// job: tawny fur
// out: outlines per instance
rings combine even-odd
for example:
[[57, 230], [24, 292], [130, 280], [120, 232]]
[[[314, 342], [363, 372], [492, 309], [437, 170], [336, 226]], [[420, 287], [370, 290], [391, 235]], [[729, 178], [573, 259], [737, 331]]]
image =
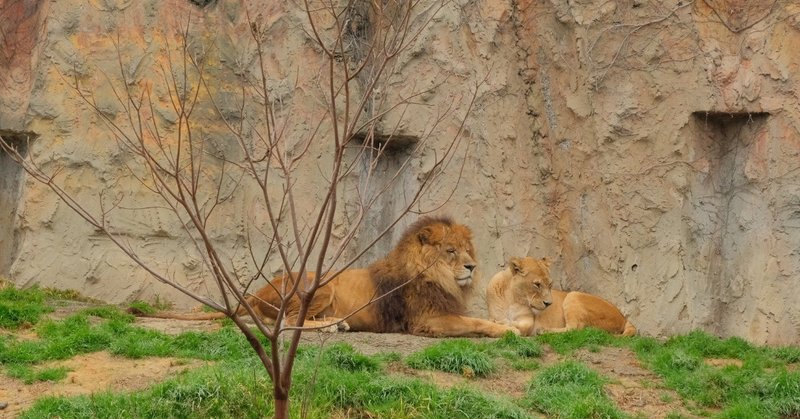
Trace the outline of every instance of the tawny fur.
[[582, 292], [567, 292], [553, 289], [549, 272], [549, 262], [545, 259], [540, 260], [529, 257], [510, 259], [508, 268], [494, 275], [487, 287], [486, 296], [490, 319], [499, 323], [517, 327], [525, 336], [545, 332], [559, 332], [588, 327], [594, 327], [625, 336], [632, 336], [636, 334], [636, 329], [622, 314], [617, 307], [602, 298]]
[[[431, 336], [483, 336], [498, 337], [509, 331], [519, 333], [516, 328], [482, 319], [465, 316], [466, 302], [478, 273], [476, 268], [475, 253], [470, 229], [447, 218], [424, 217], [414, 224], [406, 231], [397, 245], [387, 256], [365, 269], [346, 270], [315, 292], [303, 326], [320, 327], [338, 324], [339, 330], [406, 333]], [[284, 276], [275, 279], [248, 298], [248, 303], [264, 318], [275, 319], [281, 296], [296, 278]], [[225, 317], [223, 313], [199, 313], [193, 314], [160, 313], [150, 316], [193, 320]], [[300, 302], [295, 295], [286, 306], [286, 319], [291, 324], [297, 324]], [[314, 273], [309, 273], [300, 288], [314, 278]], [[245, 314], [244, 308], [240, 308], [237, 315]]]

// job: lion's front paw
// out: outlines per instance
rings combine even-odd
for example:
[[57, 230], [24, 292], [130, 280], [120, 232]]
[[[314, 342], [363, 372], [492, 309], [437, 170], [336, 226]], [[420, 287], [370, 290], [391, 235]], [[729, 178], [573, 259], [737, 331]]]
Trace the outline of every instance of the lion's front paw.
[[331, 324], [326, 326], [325, 326], [318, 329], [320, 331], [318, 332], [329, 333], [337, 333], [339, 330], [338, 324]]
[[342, 321], [335, 322], [325, 326], [319, 329], [320, 332], [330, 333], [345, 332], [350, 331], [350, 326], [346, 321], [342, 320]]
[[345, 332], [349, 331], [350, 329], [350, 327], [347, 321], [342, 321], [338, 323], [337, 322], [338, 330], [338, 331]]

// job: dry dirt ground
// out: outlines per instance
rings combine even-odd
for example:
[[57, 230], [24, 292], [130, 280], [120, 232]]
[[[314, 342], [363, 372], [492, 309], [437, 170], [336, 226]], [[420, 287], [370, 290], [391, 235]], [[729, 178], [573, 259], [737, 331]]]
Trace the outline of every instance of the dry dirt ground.
[[[122, 392], [140, 390], [189, 368], [202, 368], [205, 363], [201, 361], [190, 361], [166, 358], [125, 359], [102, 351], [48, 364], [53, 367], [64, 366], [70, 370], [66, 379], [59, 382], [43, 382], [27, 385], [20, 381], [0, 374], [0, 405], [7, 404], [0, 412], [0, 418], [14, 418], [40, 397], [52, 395], [77, 395], [109, 390]], [[605, 347], [596, 352], [581, 350], [569, 356], [573, 359], [580, 360], [612, 381], [606, 385], [607, 393], [623, 411], [636, 417], [647, 418], [665, 418], [669, 413], [679, 412], [686, 418], [696, 417], [687, 411], [677, 394], [670, 390], [664, 389], [659, 378], [641, 366], [633, 353], [629, 349]], [[535, 372], [510, 370], [484, 378], [470, 378], [446, 373], [411, 369], [398, 362], [389, 366], [389, 374], [411, 376], [430, 381], [442, 386], [468, 385], [493, 394], [521, 397]], [[336, 342], [347, 342], [364, 354], [391, 352], [408, 355], [439, 341], [438, 339], [395, 334], [349, 333], [329, 334], [309, 332], [304, 338], [308, 344], [326, 344]], [[188, 321], [139, 318], [137, 324], [172, 334], [189, 330], [210, 331], [220, 327], [217, 323], [209, 321]], [[546, 365], [562, 360], [561, 356], [547, 349], [541, 363]], [[52, 316], [57, 318], [80, 306], [57, 310]], [[19, 338], [33, 338], [31, 332], [21, 332]]]

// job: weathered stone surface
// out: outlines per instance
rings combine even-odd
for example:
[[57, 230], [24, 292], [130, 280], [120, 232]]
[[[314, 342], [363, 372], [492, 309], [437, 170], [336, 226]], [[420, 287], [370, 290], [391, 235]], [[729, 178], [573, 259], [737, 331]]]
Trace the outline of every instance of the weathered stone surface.
[[[392, 70], [392, 79], [380, 93], [390, 99], [427, 89], [416, 105], [384, 117], [383, 126], [397, 126], [401, 134], [420, 135], [446, 105], [457, 104], [376, 211], [370, 213], [357, 244], [364, 245], [431, 169], [434, 156], [456, 134], [471, 91], [478, 88], [474, 107], [460, 135], [470, 152], [453, 160], [420, 209], [434, 208], [457, 187], [438, 213], [449, 213], [474, 229], [485, 282], [511, 256], [529, 255], [552, 258], [556, 285], [596, 293], [620, 306], [643, 334], [659, 336], [700, 328], [722, 335], [739, 335], [757, 342], [796, 343], [800, 340], [800, 186], [800, 115], [798, 75], [800, 38], [796, 6], [782, 2], [701, 1], [625, 2], [489, 0], [478, 2], [457, 1], [441, 10]], [[215, 46], [208, 51], [210, 74], [235, 86], [236, 75], [253, 65], [254, 52], [241, 3], [221, 0], [201, 8], [189, 1], [70, 1], [16, 3], [19, 26], [3, 21], [21, 35], [21, 53], [0, 63], [5, 72], [0, 101], [0, 129], [35, 131], [40, 136], [30, 151], [50, 171], [63, 167], [60, 177], [64, 187], [92, 209], [99, 209], [98, 191], [117, 188], [128, 193], [112, 228], [156, 268], [199, 291], [205, 291], [207, 273], [191, 242], [182, 236], [180, 224], [161, 211], [148, 210], [155, 202], [126, 170], [132, 159], [120, 151], [104, 123], [68, 86], [74, 76], [99, 99], [100, 111], [116, 119], [124, 114], [108, 85], [119, 73], [115, 42], [120, 48], [126, 74], [137, 80], [160, 73], [165, 41], [176, 42], [174, 31], [192, 13], [192, 39]], [[0, 234], [16, 236], [13, 256], [3, 268], [15, 282], [79, 289], [88, 295], [114, 302], [159, 296], [187, 306], [190, 300], [159, 284], [40, 185], [25, 177], [18, 200], [3, 186], [0, 210], [17, 215]], [[318, 115], [322, 110], [315, 93], [321, 55], [308, 41], [303, 13], [287, 2], [266, 2], [257, 7], [271, 45], [266, 64], [273, 94], [285, 115]], [[246, 265], [247, 226], [265, 222], [256, 191], [245, 191], [220, 206], [217, 216], [226, 225], [213, 233], [230, 260]], [[235, 157], [236, 149], [223, 126], [211, 123], [203, 129], [215, 140], [216, 152]], [[410, 218], [364, 257], [364, 264], [386, 251]], [[169, 120], [167, 92], [154, 83], [160, 117]], [[228, 117], [237, 115], [235, 96], [221, 95], [220, 110]], [[297, 117], [289, 134], [301, 138], [316, 128]], [[346, 204], [338, 214], [336, 236], [356, 213]], [[314, 197], [321, 193], [311, 176], [299, 184], [303, 195]], [[363, 177], [354, 172], [341, 199], [351, 199]], [[319, 162], [302, 169], [311, 174], [331, 157], [318, 149]], [[485, 309], [479, 297], [472, 308], [479, 315]]]

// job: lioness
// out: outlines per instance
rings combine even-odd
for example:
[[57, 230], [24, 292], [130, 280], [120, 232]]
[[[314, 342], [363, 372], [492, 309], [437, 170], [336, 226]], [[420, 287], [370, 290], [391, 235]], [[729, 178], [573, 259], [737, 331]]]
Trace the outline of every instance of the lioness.
[[[433, 336], [483, 336], [498, 337], [509, 331], [520, 333], [516, 328], [482, 319], [465, 316], [466, 308], [465, 304], [477, 274], [477, 263], [470, 229], [447, 218], [424, 217], [411, 226], [390, 253], [367, 268], [346, 270], [326, 285], [317, 290], [311, 302], [304, 326], [320, 327], [338, 324], [343, 330], [375, 332], [394, 332]], [[262, 317], [273, 319], [277, 316], [277, 308], [280, 304], [280, 290], [288, 289], [295, 277], [284, 276], [276, 278], [247, 299]], [[186, 319], [208, 319], [225, 317], [223, 313], [159, 313], [151, 317]], [[300, 302], [296, 294], [288, 303], [286, 311], [287, 321], [291, 324], [297, 324]], [[314, 277], [313, 273], [305, 277], [301, 289]], [[245, 315], [245, 309], [239, 308], [237, 315]]]
[[545, 259], [538, 260], [530, 257], [510, 259], [508, 268], [494, 275], [487, 286], [486, 297], [490, 319], [499, 323], [517, 327], [525, 336], [543, 332], [560, 332], [587, 327], [594, 327], [625, 336], [632, 336], [636, 334], [636, 328], [628, 321], [614, 305], [596, 296], [580, 292], [568, 292], [552, 289], [549, 271], [550, 262]]

